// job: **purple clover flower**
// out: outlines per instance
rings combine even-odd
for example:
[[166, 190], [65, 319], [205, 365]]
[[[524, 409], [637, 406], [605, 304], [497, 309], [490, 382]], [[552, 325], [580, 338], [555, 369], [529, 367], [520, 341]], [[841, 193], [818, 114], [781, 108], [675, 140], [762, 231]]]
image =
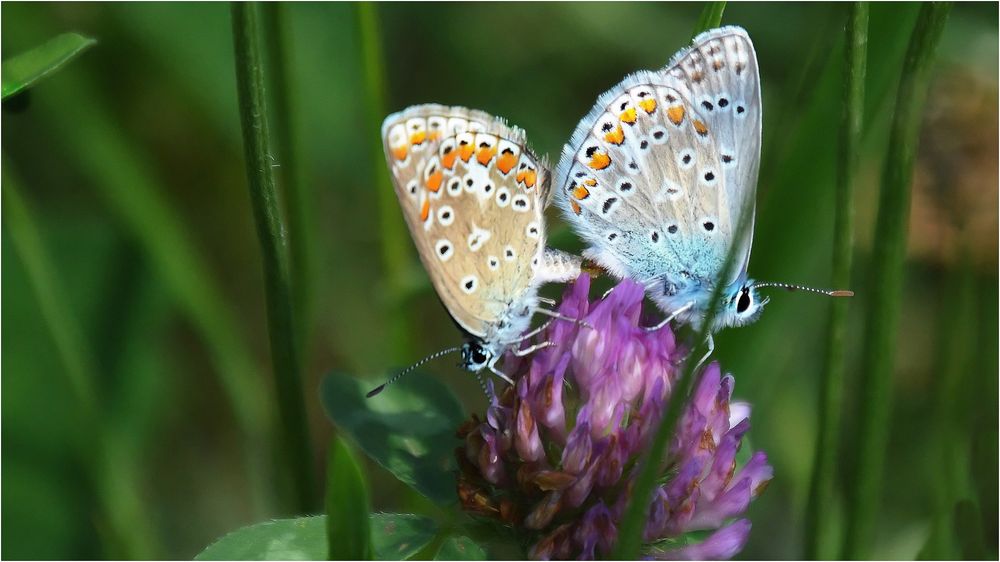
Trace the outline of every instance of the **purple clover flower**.
[[[635, 460], [647, 450], [685, 359], [686, 350], [677, 344], [669, 327], [650, 333], [640, 327], [643, 289], [631, 281], [622, 282], [604, 301], [589, 302], [589, 277], [583, 276], [567, 289], [558, 311], [562, 315], [583, 320], [592, 328], [565, 321], [554, 321], [539, 337], [556, 344], [526, 358], [506, 357], [504, 367], [517, 383], [492, 401], [483, 422], [475, 416], [458, 431], [465, 444], [456, 451], [461, 468], [457, 487], [463, 509], [510, 525], [527, 544], [532, 559], [592, 559], [608, 555], [616, 542], [619, 522], [628, 503], [637, 471]], [[730, 402], [734, 378], [722, 375], [717, 363], [710, 364], [700, 372], [663, 462], [662, 481], [650, 505], [644, 538], [649, 559], [729, 559], [743, 548], [750, 532], [750, 521], [740, 517], [773, 476], [765, 454], [757, 451], [739, 471], [735, 459], [742, 437], [750, 428], [748, 404]], [[683, 535], [693, 531], [712, 532], [698, 543]]]

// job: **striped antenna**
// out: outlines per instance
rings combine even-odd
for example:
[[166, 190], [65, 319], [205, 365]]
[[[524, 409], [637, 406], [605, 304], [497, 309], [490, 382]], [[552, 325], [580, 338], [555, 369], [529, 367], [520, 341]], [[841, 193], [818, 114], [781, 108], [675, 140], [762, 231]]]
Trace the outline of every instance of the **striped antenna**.
[[763, 288], [772, 287], [781, 288], [790, 291], [802, 291], [815, 293], [833, 297], [850, 297], [854, 296], [854, 292], [849, 290], [833, 290], [819, 289], [798, 285], [783, 283], [769, 282], [763, 283], [754, 283], [750, 288]]
[[382, 392], [388, 386], [395, 382], [403, 376], [430, 361], [454, 352], [460, 351], [462, 349], [460, 346], [450, 348], [436, 352], [422, 359], [391, 377], [385, 382], [367, 393], [365, 398], [371, 398]]

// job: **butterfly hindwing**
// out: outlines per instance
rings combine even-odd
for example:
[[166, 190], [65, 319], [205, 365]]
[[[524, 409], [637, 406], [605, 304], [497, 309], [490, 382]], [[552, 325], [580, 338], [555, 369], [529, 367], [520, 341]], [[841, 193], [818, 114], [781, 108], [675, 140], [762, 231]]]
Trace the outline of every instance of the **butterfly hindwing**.
[[589, 244], [588, 255], [618, 275], [640, 279], [665, 278], [682, 284], [685, 279], [715, 279], [729, 249], [743, 202], [753, 200], [759, 150], [760, 104], [755, 56], [744, 30], [724, 27], [699, 36], [691, 48], [681, 52], [660, 72], [637, 72], [601, 96], [565, 148], [557, 171], [556, 198], [566, 217]]
[[381, 128], [386, 157], [403, 213], [421, 260], [448, 311], [464, 330], [477, 337], [490, 337], [513, 307], [520, 304], [534, 289], [534, 272], [543, 254], [545, 236], [543, 215], [548, 187], [547, 167], [527, 148], [523, 132], [484, 112], [440, 105], [418, 105], [389, 116]]

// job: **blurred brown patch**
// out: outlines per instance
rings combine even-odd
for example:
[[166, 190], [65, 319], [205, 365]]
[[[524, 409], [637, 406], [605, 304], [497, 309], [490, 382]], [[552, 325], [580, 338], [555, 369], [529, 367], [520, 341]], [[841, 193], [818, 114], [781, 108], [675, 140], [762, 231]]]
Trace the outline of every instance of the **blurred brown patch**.
[[943, 265], [954, 265], [963, 245], [977, 267], [996, 270], [998, 250], [998, 149], [998, 96], [996, 86], [966, 67], [950, 66], [942, 69], [932, 84], [927, 101], [915, 172], [909, 239], [909, 252], [912, 257]]

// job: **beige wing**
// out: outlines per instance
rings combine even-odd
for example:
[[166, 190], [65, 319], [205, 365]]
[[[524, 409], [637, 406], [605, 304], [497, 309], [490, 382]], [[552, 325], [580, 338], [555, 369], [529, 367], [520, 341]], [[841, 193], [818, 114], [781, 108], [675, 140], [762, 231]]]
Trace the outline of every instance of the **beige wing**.
[[440, 298], [456, 322], [469, 333], [481, 338], [502, 325], [513, 306], [522, 306], [526, 298], [535, 296], [534, 270], [538, 269], [545, 243], [544, 210], [548, 186], [548, 169], [526, 146], [523, 131], [481, 111], [436, 105], [419, 105], [387, 117], [382, 128], [385, 153], [401, 208], [422, 262]]

